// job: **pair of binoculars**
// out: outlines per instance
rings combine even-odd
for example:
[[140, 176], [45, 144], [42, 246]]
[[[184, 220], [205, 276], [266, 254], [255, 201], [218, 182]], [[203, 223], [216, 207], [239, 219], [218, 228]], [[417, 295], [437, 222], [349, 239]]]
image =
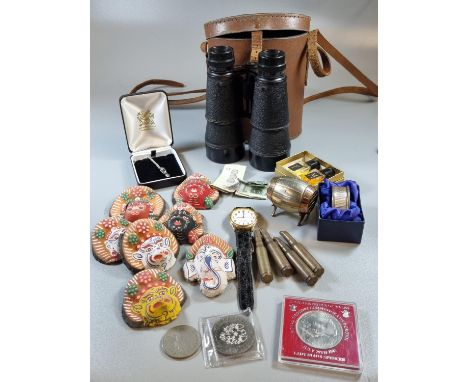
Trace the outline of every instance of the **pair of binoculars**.
[[235, 62], [233, 48], [229, 46], [215, 46], [208, 49], [207, 58], [206, 129], [205, 137], [206, 154], [209, 159], [217, 163], [232, 163], [243, 159], [245, 152], [244, 142], [246, 141], [243, 131], [241, 119], [245, 118], [250, 119], [251, 131], [249, 142], [249, 161], [254, 168], [263, 171], [274, 171], [276, 162], [289, 156], [290, 149], [289, 130], [289, 120], [285, 55], [284, 51], [271, 49], [259, 52], [258, 63], [251, 63], [235, 68]]

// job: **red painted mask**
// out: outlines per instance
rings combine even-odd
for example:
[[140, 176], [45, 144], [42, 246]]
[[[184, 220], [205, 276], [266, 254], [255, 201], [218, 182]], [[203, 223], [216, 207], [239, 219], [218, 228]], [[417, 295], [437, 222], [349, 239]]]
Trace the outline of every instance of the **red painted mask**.
[[193, 179], [186, 183], [179, 193], [184, 202], [188, 203], [195, 207], [199, 209], [205, 209], [205, 198], [210, 197], [212, 193], [211, 187], [205, 182], [201, 180], [197, 179]]
[[133, 222], [140, 219], [149, 218], [150, 212], [150, 207], [149, 203], [139, 201], [129, 202], [125, 210], [124, 217], [127, 221], [132, 222]]

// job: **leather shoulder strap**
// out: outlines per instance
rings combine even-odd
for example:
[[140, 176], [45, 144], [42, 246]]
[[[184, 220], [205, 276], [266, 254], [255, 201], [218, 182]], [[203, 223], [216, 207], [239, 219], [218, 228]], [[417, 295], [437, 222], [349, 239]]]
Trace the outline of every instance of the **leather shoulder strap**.
[[[182, 99], [167, 99], [170, 106], [184, 105], [194, 103], [200, 102], [206, 99], [206, 89], [196, 89], [194, 90], [178, 92], [167, 92], [167, 96], [177, 96], [187, 94], [205, 93], [200, 96]], [[184, 84], [176, 81], [161, 79], [151, 79], [140, 83], [130, 90], [129, 94], [135, 93], [145, 87], [151, 85], [159, 85], [182, 88], [186, 86]]]
[[315, 74], [319, 77], [328, 76], [331, 72], [331, 65], [327, 53], [331, 56], [347, 70], [352, 75], [360, 82], [364, 85], [364, 87], [354, 86], [349, 86], [336, 88], [309, 96], [304, 99], [304, 104], [314, 100], [338, 94], [349, 93], [361, 94], [378, 97], [378, 86], [366, 76], [340, 52], [316, 29], [310, 32], [308, 38], [308, 56], [309, 62]]

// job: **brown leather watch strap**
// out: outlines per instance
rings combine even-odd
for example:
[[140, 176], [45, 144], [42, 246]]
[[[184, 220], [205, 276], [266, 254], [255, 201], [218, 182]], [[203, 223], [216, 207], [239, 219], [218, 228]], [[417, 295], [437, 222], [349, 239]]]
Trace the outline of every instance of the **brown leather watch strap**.
[[[177, 96], [187, 94], [200, 93], [204, 94], [200, 96], [181, 99], [168, 99], [169, 105], [177, 106], [178, 105], [183, 105], [200, 102], [206, 99], [206, 89], [197, 89], [193, 90], [177, 92], [167, 92], [167, 96]], [[138, 91], [147, 86], [154, 85], [159, 85], [175, 87], [185, 87], [184, 84], [176, 81], [161, 79], [150, 79], [139, 84], [130, 90], [130, 94], [136, 93]]]
[[[315, 74], [320, 77], [326, 76], [330, 74], [331, 70], [330, 62], [327, 53], [331, 56], [347, 70], [352, 75], [366, 87], [352, 86], [342, 87], [331, 89], [327, 91], [315, 94], [305, 98], [304, 103], [310, 102], [314, 100], [338, 94], [351, 93], [360, 94], [378, 97], [378, 86], [366, 76], [329, 42], [325, 38], [318, 30], [309, 31], [308, 46], [308, 56], [310, 64], [313, 69]], [[322, 64], [320, 64], [319, 53], [322, 60]]]

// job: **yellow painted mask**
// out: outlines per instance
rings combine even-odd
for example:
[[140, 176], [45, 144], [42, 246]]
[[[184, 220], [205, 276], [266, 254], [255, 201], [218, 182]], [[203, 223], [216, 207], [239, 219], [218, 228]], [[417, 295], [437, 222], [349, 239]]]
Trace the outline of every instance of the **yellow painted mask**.
[[138, 302], [131, 307], [132, 312], [141, 316], [144, 322], [144, 326], [152, 327], [167, 324], [177, 318], [181, 310], [181, 305], [176, 295], [177, 293], [176, 288], [173, 286], [168, 287], [164, 286], [159, 286], [150, 288], [143, 294]]

